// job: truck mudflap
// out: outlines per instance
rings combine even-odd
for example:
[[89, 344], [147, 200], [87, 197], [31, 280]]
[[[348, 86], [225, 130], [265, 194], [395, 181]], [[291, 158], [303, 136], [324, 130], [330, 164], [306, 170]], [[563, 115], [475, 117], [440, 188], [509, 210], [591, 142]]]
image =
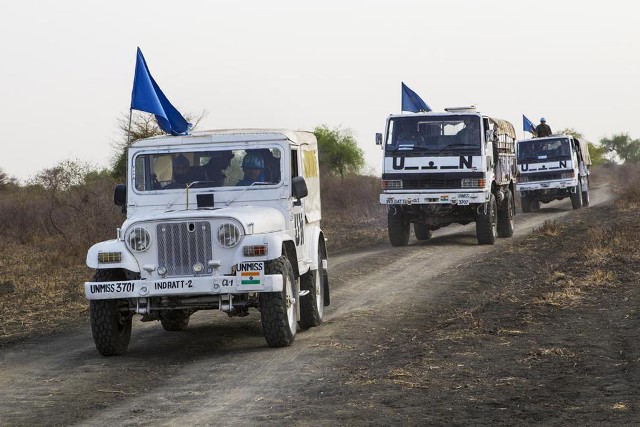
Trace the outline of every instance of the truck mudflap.
[[115, 299], [167, 296], [192, 295], [206, 295], [229, 294], [256, 292], [281, 292], [283, 288], [283, 279], [281, 275], [248, 274], [254, 272], [242, 272], [234, 276], [211, 276], [189, 277], [177, 277], [162, 279], [151, 279], [99, 282], [85, 282], [85, 294], [87, 299], [92, 300]]
[[466, 205], [486, 203], [491, 193], [475, 192], [464, 193], [452, 192], [443, 192], [430, 194], [418, 193], [386, 194], [380, 194], [380, 203], [388, 205], [402, 205], [425, 204], [449, 204], [465, 206]]

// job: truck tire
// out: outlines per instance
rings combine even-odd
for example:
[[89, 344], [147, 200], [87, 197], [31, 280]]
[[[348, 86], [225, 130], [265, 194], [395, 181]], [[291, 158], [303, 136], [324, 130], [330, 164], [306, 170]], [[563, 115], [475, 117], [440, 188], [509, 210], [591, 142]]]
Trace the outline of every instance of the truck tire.
[[539, 200], [534, 199], [532, 200], [531, 201], [531, 210], [533, 211], [537, 211], [540, 209], [541, 203]]
[[170, 310], [172, 311], [167, 311], [161, 316], [160, 321], [162, 326], [165, 331], [181, 331], [185, 330], [189, 322], [189, 317], [184, 310]]
[[498, 210], [497, 227], [497, 231], [498, 237], [505, 238], [512, 237], [514, 232], [515, 203], [513, 196], [509, 189], [506, 193], [505, 199], [503, 204], [503, 208]]
[[391, 206], [388, 212], [388, 229], [389, 239], [392, 246], [405, 246], [408, 244], [410, 235], [410, 222], [400, 206]]
[[588, 188], [586, 191], [582, 191], [582, 203], [583, 207], [589, 207], [590, 202], [590, 198], [589, 191]]
[[421, 240], [422, 241], [430, 239], [432, 236], [432, 230], [429, 229], [426, 224], [416, 223], [414, 223], [414, 233], [417, 240]]
[[297, 310], [296, 306], [295, 281], [293, 269], [289, 260], [285, 255], [267, 263], [265, 269], [265, 274], [280, 274], [283, 278], [283, 290], [280, 292], [260, 293], [259, 300], [263, 333], [269, 347], [285, 347], [291, 345], [294, 341], [297, 329], [296, 314]]
[[323, 268], [323, 260], [327, 258], [323, 254], [324, 251], [320, 248], [318, 256], [318, 269], [309, 271], [301, 276], [301, 282], [300, 286], [302, 291], [309, 291], [307, 295], [300, 297], [300, 320], [298, 323], [301, 329], [305, 330], [322, 324], [325, 302], [326, 288], [328, 276], [326, 269]]
[[575, 192], [572, 192], [570, 196], [573, 210], [580, 209], [582, 206], [582, 188], [580, 183], [579, 181], [577, 185], [575, 188]]
[[[132, 313], [128, 311], [128, 300], [113, 299], [109, 300], [90, 300], [90, 319], [92, 334], [96, 348], [102, 356], [113, 356], [122, 355], [126, 353], [130, 341], [132, 326]], [[94, 282], [114, 281], [125, 280], [124, 276], [119, 270], [97, 270], [94, 276]]]
[[521, 204], [523, 213], [528, 213], [532, 212], [532, 199], [528, 196], [521, 196]]
[[476, 231], [478, 243], [482, 245], [486, 244], [493, 245], [495, 242], [497, 234], [497, 208], [495, 196], [491, 193], [490, 199], [487, 203], [486, 213], [478, 213], [476, 217]]

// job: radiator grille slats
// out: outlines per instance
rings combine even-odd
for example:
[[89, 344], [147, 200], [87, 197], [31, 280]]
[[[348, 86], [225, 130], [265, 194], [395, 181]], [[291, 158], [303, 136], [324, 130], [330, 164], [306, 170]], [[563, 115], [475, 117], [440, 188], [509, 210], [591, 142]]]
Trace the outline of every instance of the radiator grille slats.
[[207, 263], [212, 259], [211, 228], [210, 223], [203, 221], [198, 222], [164, 223], [157, 224], [158, 252], [158, 265], [167, 267], [167, 277], [180, 276], [194, 276], [193, 265], [199, 262], [205, 267], [201, 274], [212, 275], [212, 269]]

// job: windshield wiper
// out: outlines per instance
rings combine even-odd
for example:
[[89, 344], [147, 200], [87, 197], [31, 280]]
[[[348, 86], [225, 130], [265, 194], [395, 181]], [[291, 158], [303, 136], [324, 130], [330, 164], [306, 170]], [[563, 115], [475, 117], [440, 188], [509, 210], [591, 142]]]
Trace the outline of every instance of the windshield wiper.
[[185, 186], [184, 191], [178, 194], [178, 196], [171, 201], [167, 206], [167, 207], [164, 209], [169, 210], [173, 205], [183, 194], [187, 194], [186, 200], [187, 210], [188, 208], [188, 189], [195, 185], [196, 184], [208, 182], [209, 181], [194, 181], [190, 183], [189, 183]]
[[233, 202], [237, 200], [245, 191], [255, 185], [270, 185], [274, 183], [268, 182], [254, 182], [247, 186], [239, 193], [233, 198], [228, 201], [227, 201], [226, 205], [228, 206]]

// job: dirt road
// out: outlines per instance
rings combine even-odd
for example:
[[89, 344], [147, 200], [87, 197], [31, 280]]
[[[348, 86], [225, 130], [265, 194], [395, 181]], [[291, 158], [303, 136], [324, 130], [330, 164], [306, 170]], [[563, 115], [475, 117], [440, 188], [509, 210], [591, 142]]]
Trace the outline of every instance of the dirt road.
[[[394, 369], [394, 363], [425, 355], [407, 354], [407, 347], [396, 343], [413, 337], [428, 320], [431, 310], [447, 304], [452, 293], [465, 292], [465, 281], [489, 280], [490, 274], [500, 274], [500, 267], [485, 262], [514, 242], [526, 236], [545, 221], [574, 214], [568, 200], [544, 205], [539, 213], [517, 215], [515, 236], [511, 239], [499, 239], [495, 246], [477, 246], [474, 224], [448, 227], [435, 232], [433, 239], [423, 243], [413, 241], [408, 247], [396, 248], [385, 245], [356, 253], [329, 256], [332, 301], [322, 326], [298, 333], [295, 343], [289, 348], [269, 349], [263, 340], [257, 311], [245, 318], [229, 318], [219, 312], [198, 312], [184, 332], [165, 332], [157, 322], [146, 324], [135, 322], [128, 354], [122, 357], [103, 358], [95, 351], [88, 323], [55, 336], [36, 339], [5, 348], [0, 357], [0, 426], [62, 425], [331, 425], [440, 424], [448, 419], [447, 411], [434, 413], [430, 401], [417, 402], [411, 397], [419, 386], [406, 385], [405, 394], [385, 396], [384, 387], [367, 388], [379, 375], [396, 374], [401, 385], [403, 376], [402, 368]], [[608, 200], [608, 191], [592, 189], [591, 205], [595, 206]], [[448, 354], [433, 354], [433, 370], [445, 363]], [[454, 272], [458, 272], [454, 281], [447, 278]], [[484, 422], [470, 418], [469, 423]], [[458, 411], [454, 404], [448, 411]]]

